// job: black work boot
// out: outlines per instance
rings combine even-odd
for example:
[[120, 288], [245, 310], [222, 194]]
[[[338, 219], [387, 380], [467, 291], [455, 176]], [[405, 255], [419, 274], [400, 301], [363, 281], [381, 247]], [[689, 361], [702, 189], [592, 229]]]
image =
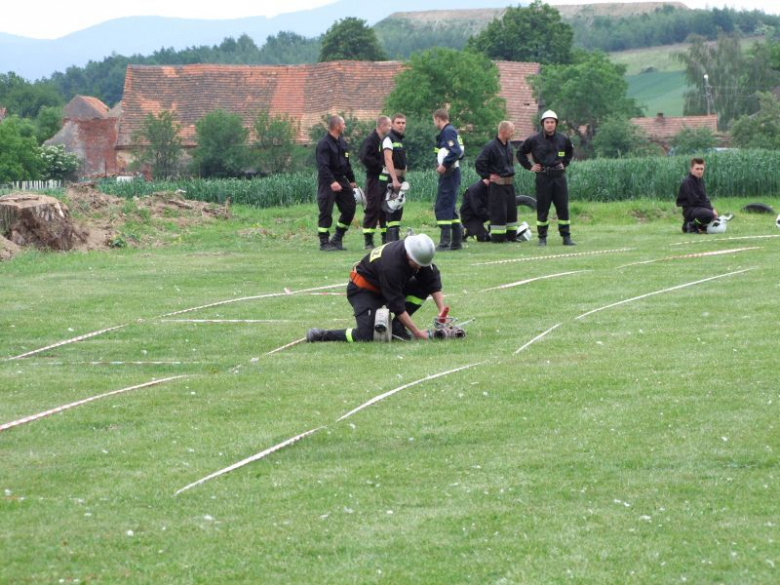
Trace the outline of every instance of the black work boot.
[[382, 230], [381, 233], [381, 244], [383, 245], [387, 243], [388, 241], [388, 235], [387, 230]]
[[441, 234], [440, 241], [437, 247], [437, 250], [450, 250], [452, 231], [452, 225], [440, 225]]
[[456, 223], [452, 225], [452, 238], [450, 246], [450, 250], [460, 250], [464, 247], [462, 246], [463, 238], [463, 227], [461, 223]]
[[347, 250], [343, 247], [343, 238], [347, 230], [341, 227], [337, 227], [335, 233], [333, 237], [330, 241], [331, 246], [338, 251], [343, 251]]
[[374, 248], [373, 235], [374, 234], [368, 233], [364, 233], [364, 249], [368, 250], [372, 250]]
[[490, 237], [491, 242], [496, 243], [505, 243], [506, 239], [506, 234], [504, 233], [497, 233], [491, 232]]
[[320, 248], [321, 251], [335, 251], [335, 248], [330, 244], [329, 239], [329, 232], [319, 232]]
[[564, 246], [574, 246], [577, 244], [571, 239], [570, 235], [565, 235], [563, 236], [562, 237]]
[[399, 241], [400, 237], [400, 226], [396, 226], [392, 227], [387, 227], [387, 242]]
[[324, 341], [325, 330], [317, 328], [310, 328], [306, 334], [306, 341], [310, 343]]
[[540, 247], [546, 247], [547, 245], [547, 241], [546, 236], [539, 236], [537, 245]]
[[394, 338], [398, 338], [403, 340], [408, 341], [412, 339], [412, 335], [400, 321], [395, 317], [392, 322], [392, 333]]

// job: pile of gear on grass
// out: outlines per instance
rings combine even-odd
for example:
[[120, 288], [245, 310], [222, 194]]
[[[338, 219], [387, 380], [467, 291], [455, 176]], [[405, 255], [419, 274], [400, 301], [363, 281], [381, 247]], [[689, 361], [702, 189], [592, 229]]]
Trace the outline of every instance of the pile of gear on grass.
[[[57, 251], [84, 251], [117, 247], [145, 245], [150, 243], [123, 234], [123, 226], [129, 219], [164, 219], [181, 227], [185, 227], [230, 216], [229, 200], [224, 206], [184, 199], [184, 192], [162, 192], [128, 200], [99, 192], [93, 183], [81, 183], [68, 188], [63, 199], [32, 192], [16, 192], [0, 197], [0, 261], [8, 260], [27, 247]], [[156, 240], [151, 244], [159, 244], [161, 240]]]

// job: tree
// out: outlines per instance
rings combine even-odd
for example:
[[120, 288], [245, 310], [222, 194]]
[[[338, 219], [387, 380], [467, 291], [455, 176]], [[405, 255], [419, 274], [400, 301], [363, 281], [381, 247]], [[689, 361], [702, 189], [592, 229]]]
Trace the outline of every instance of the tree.
[[704, 37], [695, 37], [687, 53], [681, 53], [677, 55], [685, 66], [689, 89], [684, 94], [684, 115], [704, 114], [709, 111], [718, 114], [718, 124], [721, 129], [727, 128], [731, 120], [744, 114], [754, 113], [758, 108], [757, 91], [769, 91], [778, 82], [778, 72], [771, 68], [771, 50], [765, 47], [757, 49], [752, 56], [745, 56], [742, 51], [739, 35], [730, 35], [720, 34], [716, 44], [706, 43]]
[[141, 147], [134, 166], [148, 166], [151, 170], [152, 176], [155, 180], [170, 178], [176, 176], [179, 170], [179, 161], [182, 150], [182, 144], [179, 134], [181, 127], [175, 120], [172, 111], [161, 111], [157, 117], [150, 112], [144, 120], [141, 130], [133, 136], [133, 142]]
[[780, 101], [770, 92], [760, 92], [758, 96], [760, 107], [759, 111], [751, 116], [743, 116], [733, 122], [731, 130], [732, 142], [735, 146], [745, 148], [760, 148], [776, 150], [780, 150]]
[[42, 161], [42, 166], [41, 173], [44, 180], [52, 179], [61, 180], [73, 177], [73, 175], [80, 163], [78, 155], [74, 153], [66, 153], [64, 145], [49, 145], [40, 147], [39, 154]]
[[317, 62], [321, 47], [320, 39], [307, 38], [290, 31], [282, 31], [273, 36], [268, 36], [265, 43], [258, 52], [258, 63], [267, 64], [292, 64], [313, 63]]
[[353, 17], [348, 17], [338, 21], [327, 30], [322, 39], [319, 62], [340, 60], [381, 61], [386, 60], [386, 56], [378, 41], [375, 33], [364, 20]]
[[43, 106], [40, 109], [35, 119], [36, 134], [36, 138], [39, 144], [40, 144], [52, 137], [59, 131], [62, 126], [63, 111], [61, 107]]
[[385, 112], [402, 112], [409, 117], [430, 120], [433, 112], [439, 108], [448, 108], [452, 124], [460, 129], [467, 144], [480, 145], [493, 136], [497, 125], [506, 115], [504, 100], [498, 96], [500, 86], [498, 69], [493, 62], [480, 53], [440, 48], [435, 48], [412, 55], [407, 68], [396, 76], [396, 85], [385, 101]]
[[5, 74], [0, 74], [0, 103], [7, 108], [9, 114], [15, 114], [23, 118], [35, 118], [42, 107], [51, 106], [59, 106], [63, 105], [63, 99], [53, 84], [43, 81], [31, 83], [12, 72]]
[[240, 115], [217, 109], [207, 114], [196, 123], [197, 145], [193, 153], [193, 170], [199, 175], [205, 177], [215, 177], [219, 178], [240, 176], [246, 168], [248, 163], [247, 141], [248, 131], [244, 128], [242, 119]]
[[715, 147], [717, 144], [717, 140], [713, 133], [707, 128], [696, 128], [684, 127], [678, 134], [674, 136], [671, 142], [675, 154], [692, 154], [702, 152]]
[[0, 123], [0, 184], [15, 181], [35, 180], [41, 177], [42, 162], [38, 145], [34, 135], [34, 128], [31, 123], [16, 116], [9, 116]]
[[256, 139], [254, 146], [259, 169], [262, 174], [274, 174], [288, 171], [292, 162], [292, 154], [295, 146], [296, 126], [288, 116], [270, 116], [269, 111], [261, 111], [256, 118], [254, 124]]
[[508, 7], [501, 19], [495, 19], [478, 34], [471, 37], [467, 44], [467, 48], [476, 50], [495, 60], [538, 62], [542, 64], [561, 64], [571, 62], [573, 30], [570, 25], [562, 22], [560, 14], [556, 9], [538, 0], [534, 0], [528, 7]]
[[592, 143], [594, 153], [597, 157], [608, 158], [618, 158], [642, 156], [650, 156], [659, 153], [660, 147], [653, 145], [646, 133], [627, 118], [618, 116], [608, 118], [600, 125]]
[[628, 118], [642, 114], [632, 98], [626, 96], [628, 86], [624, 76], [626, 66], [612, 63], [605, 53], [597, 52], [579, 55], [576, 63], [569, 65], [550, 65], [543, 67], [540, 74], [531, 78], [531, 83], [537, 100], [547, 108], [553, 109], [569, 131], [578, 138], [581, 147], [586, 153], [590, 148], [591, 142], [600, 124], [610, 117], [621, 116]]

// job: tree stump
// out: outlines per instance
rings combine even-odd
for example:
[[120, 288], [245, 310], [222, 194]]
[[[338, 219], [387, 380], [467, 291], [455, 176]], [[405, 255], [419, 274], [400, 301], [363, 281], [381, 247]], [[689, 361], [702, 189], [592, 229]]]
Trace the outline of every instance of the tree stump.
[[13, 193], [0, 198], [0, 234], [19, 246], [33, 245], [37, 247], [58, 250], [71, 250], [76, 242], [84, 240], [84, 233], [74, 226], [67, 207], [55, 198], [44, 195], [25, 193]]

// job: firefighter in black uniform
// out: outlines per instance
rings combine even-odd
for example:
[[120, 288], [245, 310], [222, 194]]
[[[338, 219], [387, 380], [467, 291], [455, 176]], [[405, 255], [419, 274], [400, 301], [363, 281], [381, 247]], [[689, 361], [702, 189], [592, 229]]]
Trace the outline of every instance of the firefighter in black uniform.
[[334, 341], [373, 341], [376, 311], [385, 305], [395, 316], [392, 323], [392, 335], [402, 339], [428, 339], [428, 331], [417, 328], [410, 317], [430, 294], [440, 314], [444, 309], [440, 271], [432, 262], [436, 246], [426, 234], [407, 236], [403, 241], [390, 242], [371, 251], [352, 270], [347, 288], [347, 298], [354, 310], [357, 327], [338, 330], [308, 329], [306, 337], [307, 342]]
[[[406, 118], [403, 114], [397, 113], [392, 116], [392, 127], [389, 133], [385, 138], [382, 145], [385, 165], [380, 180], [382, 187], [382, 194], [386, 193], [388, 185], [392, 184], [392, 188], [397, 192], [401, 189], [401, 184], [404, 180], [407, 169], [407, 157], [403, 142], [406, 128]], [[403, 207], [386, 214], [386, 241], [396, 241], [400, 239], [400, 228], [403, 211]]]
[[[344, 119], [339, 116], [330, 116], [328, 133], [318, 142], [315, 155], [318, 172], [318, 184], [317, 201], [319, 210], [318, 223], [318, 232], [320, 243], [320, 250], [325, 251], [344, 250], [342, 243], [345, 234], [355, 215], [356, 205], [354, 195], [355, 179], [349, 158], [349, 149], [342, 135], [345, 128]], [[329, 230], [333, 221], [332, 217], [334, 203], [340, 213], [333, 238], [329, 241]]]
[[679, 188], [676, 206], [682, 207], [684, 220], [682, 228], [683, 233], [702, 233], [706, 232], [707, 225], [717, 219], [718, 215], [706, 194], [703, 179], [705, 164], [704, 160], [700, 158], [693, 158], [690, 162], [690, 172], [682, 182]]
[[536, 173], [537, 224], [538, 246], [547, 246], [546, 238], [549, 225], [548, 216], [551, 203], [554, 205], [558, 219], [558, 230], [563, 239], [563, 244], [569, 246], [575, 245], [571, 238], [568, 202], [568, 192], [565, 171], [573, 156], [573, 148], [570, 140], [564, 135], [556, 131], [558, 118], [554, 111], [546, 110], [541, 117], [542, 131], [526, 139], [518, 150], [517, 155], [518, 162], [526, 169]]
[[517, 242], [517, 207], [514, 186], [514, 155], [510, 142], [514, 132], [514, 124], [508, 121], [503, 121], [499, 123], [497, 136], [484, 147], [474, 163], [478, 175], [489, 182], [488, 208], [489, 212], [491, 242], [495, 243], [512, 242]]
[[359, 152], [359, 157], [366, 169], [366, 202], [363, 222], [364, 248], [369, 250], [374, 248], [374, 235], [379, 225], [381, 230], [385, 230], [385, 218], [381, 206], [385, 193], [381, 180], [384, 168], [384, 160], [382, 144], [391, 127], [390, 117], [381, 116], [377, 119], [376, 128], [364, 139]]
[[491, 242], [490, 234], [484, 225], [490, 218], [488, 206], [489, 180], [484, 179], [480, 179], [468, 187], [463, 195], [463, 201], [460, 209], [461, 219], [464, 229], [464, 238], [475, 237], [478, 242]]
[[462, 246], [462, 225], [456, 209], [457, 197], [461, 181], [460, 161], [464, 155], [463, 142], [457, 131], [449, 121], [449, 113], [444, 109], [437, 109], [433, 115], [434, 124], [440, 132], [436, 139], [437, 166], [436, 170], [439, 175], [437, 194], [435, 205], [435, 216], [441, 232], [441, 238], [437, 250], [460, 250]]

